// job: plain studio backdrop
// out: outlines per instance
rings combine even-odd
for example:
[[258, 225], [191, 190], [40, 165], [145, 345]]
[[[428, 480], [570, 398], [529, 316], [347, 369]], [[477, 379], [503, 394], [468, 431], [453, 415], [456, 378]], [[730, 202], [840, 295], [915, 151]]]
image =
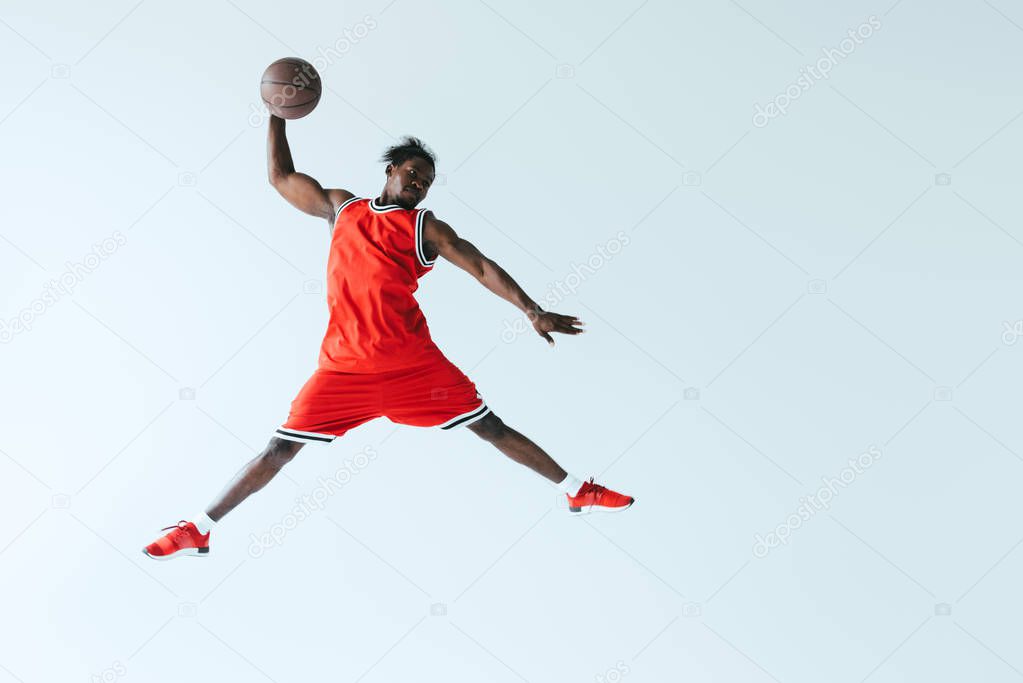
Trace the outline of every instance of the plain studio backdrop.
[[[50, 3], [0, 1], [0, 53], [6, 66], [0, 96], [0, 306], [1, 681], [655, 681], [1014, 681], [1022, 677], [1023, 423], [1019, 418], [1023, 344], [1023, 171], [1023, 10], [1008, 0], [838, 2], [559, 2], [488, 0], [269, 3], [265, 1]], [[326, 86], [317, 110], [287, 127], [297, 167], [328, 185], [375, 197], [385, 178], [378, 154], [402, 134], [419, 135], [439, 153], [438, 178], [425, 204], [505, 267], [548, 308], [584, 318], [588, 333], [547, 348], [513, 309], [446, 262], [422, 280], [419, 297], [439, 346], [474, 379], [493, 409], [580, 476], [594, 476], [638, 499], [627, 514], [570, 518], [554, 488], [465, 431], [451, 433], [372, 422], [328, 446], [307, 446], [276, 480], [220, 523], [209, 559], [154, 563], [139, 552], [165, 526], [197, 512], [264, 445], [311, 371], [325, 325], [326, 224], [295, 211], [267, 184], [259, 75], [269, 62], [291, 54], [314, 62]]]

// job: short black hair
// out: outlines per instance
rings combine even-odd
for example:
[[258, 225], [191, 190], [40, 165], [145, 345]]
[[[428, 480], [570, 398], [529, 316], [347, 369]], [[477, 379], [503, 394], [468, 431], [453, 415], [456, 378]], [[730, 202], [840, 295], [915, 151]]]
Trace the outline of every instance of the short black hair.
[[419, 139], [412, 136], [405, 136], [396, 144], [386, 149], [380, 160], [387, 163], [397, 166], [412, 158], [421, 158], [429, 162], [436, 169], [436, 155]]

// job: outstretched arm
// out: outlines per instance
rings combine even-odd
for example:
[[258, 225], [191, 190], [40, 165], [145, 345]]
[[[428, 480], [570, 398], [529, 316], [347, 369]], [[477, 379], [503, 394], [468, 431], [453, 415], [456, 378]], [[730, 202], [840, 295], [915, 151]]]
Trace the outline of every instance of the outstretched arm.
[[323, 218], [332, 224], [337, 208], [345, 201], [355, 195], [343, 189], [324, 189], [317, 180], [303, 173], [296, 172], [285, 132], [285, 120], [271, 114], [269, 124], [267, 143], [267, 152], [268, 174], [270, 183], [287, 201], [300, 210], [308, 214]]
[[531, 299], [510, 275], [498, 264], [484, 255], [470, 242], [458, 236], [448, 224], [434, 217], [431, 213], [424, 219], [423, 238], [426, 244], [447, 260], [471, 274], [490, 291], [513, 304], [527, 315], [537, 333], [550, 344], [555, 344], [550, 332], [574, 335], [583, 332], [581, 326], [585, 324], [576, 317], [544, 311], [535, 301]]

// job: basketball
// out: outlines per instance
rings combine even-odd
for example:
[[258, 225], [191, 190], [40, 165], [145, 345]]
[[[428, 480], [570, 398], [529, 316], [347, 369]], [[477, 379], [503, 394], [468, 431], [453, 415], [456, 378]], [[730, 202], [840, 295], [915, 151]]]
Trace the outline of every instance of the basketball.
[[319, 75], [312, 64], [299, 58], [290, 57], [277, 60], [268, 66], [262, 75], [260, 87], [261, 98], [273, 115], [286, 119], [297, 119], [305, 116], [311, 112], [319, 102], [322, 87]]

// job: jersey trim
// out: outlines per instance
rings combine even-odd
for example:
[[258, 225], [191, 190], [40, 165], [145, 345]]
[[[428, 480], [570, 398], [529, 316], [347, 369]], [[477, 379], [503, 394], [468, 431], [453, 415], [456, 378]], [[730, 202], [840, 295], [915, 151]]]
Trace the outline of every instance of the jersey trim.
[[415, 245], [417, 258], [421, 266], [428, 268], [432, 267], [436, 263], [436, 258], [432, 260], [427, 259], [423, 241], [423, 227], [425, 216], [429, 211], [428, 209], [420, 209], [416, 217], [415, 230]]
[[341, 212], [348, 206], [353, 203], [362, 199], [361, 197], [353, 197], [345, 201], [339, 206], [334, 215], [334, 222], [336, 222]]
[[456, 417], [440, 425], [440, 429], [447, 430], [459, 426], [466, 426], [475, 422], [484, 417], [491, 412], [484, 401], [479, 407], [462, 415]]
[[370, 209], [376, 213], [384, 213], [396, 210], [403, 210], [403, 207], [394, 204], [388, 205], [382, 205], [377, 203], [377, 198], [370, 199], [369, 205]]

